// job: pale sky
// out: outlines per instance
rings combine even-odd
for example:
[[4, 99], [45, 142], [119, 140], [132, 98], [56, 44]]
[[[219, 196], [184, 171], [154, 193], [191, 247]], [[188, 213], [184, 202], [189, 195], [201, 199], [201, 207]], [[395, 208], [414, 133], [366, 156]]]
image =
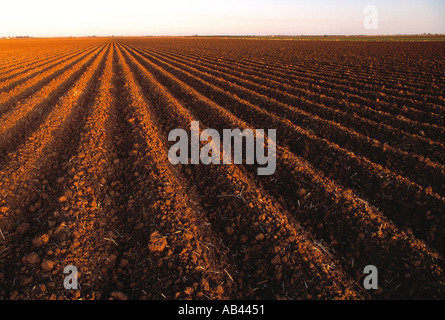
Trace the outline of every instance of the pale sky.
[[[47, 37], [62, 36], [157, 35], [280, 35], [385, 34], [396, 34], [445, 33], [445, 0], [339, 0], [335, 1], [319, 0], [228, 0], [222, 1], [200, 0], [163, 0], [153, 1], [131, 0], [122, 1], [112, 0], [103, 1], [85, 0], [70, 1], [56, 0], [0, 0], [0, 36], [37, 36]], [[364, 28], [363, 21], [366, 16], [363, 9], [368, 5], [374, 5], [378, 11], [378, 30], [371, 30]]]

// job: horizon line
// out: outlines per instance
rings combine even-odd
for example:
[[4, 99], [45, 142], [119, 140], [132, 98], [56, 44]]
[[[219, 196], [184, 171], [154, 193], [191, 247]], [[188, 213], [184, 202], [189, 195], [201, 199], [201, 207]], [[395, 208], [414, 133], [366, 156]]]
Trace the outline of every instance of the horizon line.
[[407, 36], [445, 36], [445, 33], [396, 33], [392, 34], [185, 34], [187, 35], [181, 34], [173, 35], [169, 34], [161, 35], [151, 35], [147, 34], [143, 35], [112, 35], [114, 34], [106, 35], [72, 35], [50, 36], [30, 36], [26, 35], [14, 36], [5, 35], [0, 37], [0, 39], [9, 38], [31, 38], [35, 39], [44, 38], [90, 38], [94, 37], [101, 38], [114, 38], [137, 37], [372, 37]]

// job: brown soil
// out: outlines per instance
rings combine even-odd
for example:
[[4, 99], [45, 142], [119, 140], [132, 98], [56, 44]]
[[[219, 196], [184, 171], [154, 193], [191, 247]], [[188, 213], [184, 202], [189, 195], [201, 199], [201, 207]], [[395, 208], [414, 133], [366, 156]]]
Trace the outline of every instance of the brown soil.
[[[445, 43], [284, 41], [182, 38], [128, 38], [124, 39], [42, 39], [0, 40], [0, 299], [444, 299], [445, 197]], [[181, 127], [190, 133], [190, 122], [198, 119], [201, 129], [260, 128], [277, 130], [277, 169], [273, 176], [258, 176], [255, 165], [171, 165], [167, 158], [170, 130]], [[79, 272], [80, 290], [65, 290], [63, 268], [74, 264]], [[363, 289], [364, 267], [373, 264], [378, 269], [379, 290]]]

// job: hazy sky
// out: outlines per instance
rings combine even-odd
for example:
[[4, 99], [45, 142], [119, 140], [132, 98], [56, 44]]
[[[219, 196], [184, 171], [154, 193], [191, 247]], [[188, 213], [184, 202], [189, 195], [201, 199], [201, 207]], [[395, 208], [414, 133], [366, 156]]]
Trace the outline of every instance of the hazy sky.
[[[0, 0], [0, 36], [16, 36], [20, 35], [37, 36], [129, 35], [263, 35], [280, 34], [284, 35], [365, 34], [398, 34], [445, 33], [445, 0], [339, 0], [335, 1], [319, 0], [228, 0], [222, 1], [200, 0], [160, 0], [156, 1], [138, 0], [109, 0], [105, 1], [83, 0], [72, 1], [54, 0], [14, 0], [10, 1]], [[367, 30], [362, 23], [366, 16], [363, 9], [368, 5], [374, 5], [378, 11], [378, 30]]]

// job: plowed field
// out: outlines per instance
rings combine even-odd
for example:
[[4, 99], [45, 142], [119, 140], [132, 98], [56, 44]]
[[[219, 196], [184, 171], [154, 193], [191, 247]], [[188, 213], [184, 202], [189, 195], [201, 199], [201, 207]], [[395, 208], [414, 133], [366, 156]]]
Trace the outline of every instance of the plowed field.
[[[0, 40], [0, 299], [425, 299], [445, 299], [445, 42], [349, 42], [179, 38], [92, 38], [88, 39], [48, 39]], [[190, 132], [191, 121], [200, 121], [200, 129], [277, 129], [277, 171], [271, 176], [258, 176], [256, 165], [171, 165], [168, 159], [168, 133], [178, 127]], [[65, 290], [63, 283], [67, 264], [78, 268], [80, 290]], [[378, 289], [364, 289], [365, 266], [374, 265], [378, 270]]]

